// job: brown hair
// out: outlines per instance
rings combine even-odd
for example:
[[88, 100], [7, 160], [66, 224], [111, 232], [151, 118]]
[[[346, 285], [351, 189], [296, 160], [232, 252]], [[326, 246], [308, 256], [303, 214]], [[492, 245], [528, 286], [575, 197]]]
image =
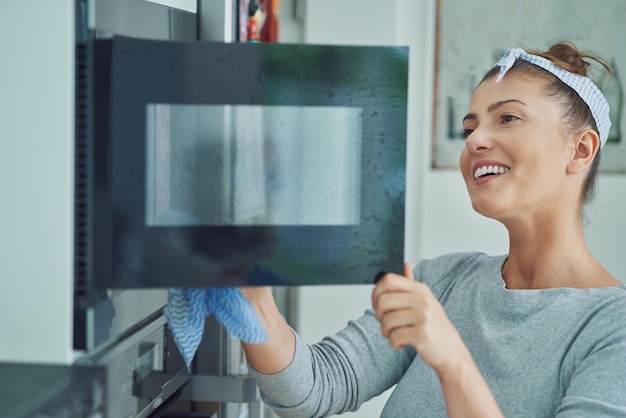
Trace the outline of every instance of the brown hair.
[[[523, 60], [517, 60], [507, 73], [517, 72], [542, 78], [546, 81], [544, 89], [546, 95], [561, 105], [564, 127], [570, 132], [579, 132], [585, 129], [592, 128], [599, 133], [596, 123], [588, 106], [580, 96], [570, 87], [548, 71]], [[593, 54], [579, 51], [573, 43], [564, 41], [553, 45], [545, 52], [529, 50], [527, 52], [547, 59], [563, 69], [578, 75], [586, 76], [590, 63], [585, 58], [597, 61], [610, 72], [612, 71], [605, 61]], [[600, 160], [600, 150], [598, 150], [590, 169], [581, 194], [581, 204], [588, 203], [593, 199]], [[486, 73], [480, 83], [495, 76], [499, 73], [499, 67], [494, 67]]]

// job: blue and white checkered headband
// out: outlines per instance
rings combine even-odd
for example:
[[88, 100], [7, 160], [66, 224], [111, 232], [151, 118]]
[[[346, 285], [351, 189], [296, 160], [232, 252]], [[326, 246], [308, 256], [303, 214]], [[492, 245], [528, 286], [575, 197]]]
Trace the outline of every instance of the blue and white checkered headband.
[[499, 82], [508, 70], [512, 67], [516, 60], [520, 59], [540, 67], [553, 74], [576, 92], [588, 106], [595, 120], [599, 133], [601, 144], [601, 148], [606, 143], [611, 125], [609, 114], [609, 105], [605, 97], [598, 87], [587, 77], [574, 74], [559, 67], [547, 59], [536, 55], [530, 54], [521, 48], [511, 48], [504, 55], [494, 66], [500, 66], [500, 71], [496, 81]]

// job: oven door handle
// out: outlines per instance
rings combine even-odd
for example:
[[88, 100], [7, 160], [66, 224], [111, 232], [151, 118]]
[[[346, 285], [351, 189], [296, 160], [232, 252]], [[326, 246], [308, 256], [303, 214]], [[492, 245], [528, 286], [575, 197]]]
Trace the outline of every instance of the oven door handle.
[[154, 418], [159, 417], [177, 400], [180, 398], [186, 386], [191, 380], [189, 375], [180, 373], [176, 374], [160, 373], [156, 372], [151, 374], [135, 384], [133, 387], [133, 396], [144, 399], [151, 399], [152, 408], [144, 409], [149, 412], [145, 417], [150, 417]]
[[165, 413], [166, 413], [171, 405], [180, 398], [184, 388], [184, 385], [176, 390], [173, 394], [166, 399], [153, 410], [148, 416], [148, 418], [156, 418], [160, 417]]

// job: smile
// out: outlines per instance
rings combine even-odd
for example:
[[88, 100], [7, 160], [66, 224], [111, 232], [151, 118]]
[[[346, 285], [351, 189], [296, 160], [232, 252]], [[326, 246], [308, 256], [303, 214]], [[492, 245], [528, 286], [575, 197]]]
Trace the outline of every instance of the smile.
[[474, 173], [474, 180], [487, 176], [492, 175], [502, 174], [509, 171], [509, 167], [493, 165], [489, 165], [487, 166], [483, 166], [476, 169]]

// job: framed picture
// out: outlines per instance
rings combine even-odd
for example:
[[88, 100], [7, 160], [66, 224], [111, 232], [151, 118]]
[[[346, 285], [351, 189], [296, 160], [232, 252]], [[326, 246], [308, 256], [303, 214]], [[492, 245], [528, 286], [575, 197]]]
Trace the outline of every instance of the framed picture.
[[517, 47], [545, 50], [554, 43], [563, 40], [573, 41], [581, 51], [590, 52], [606, 60], [613, 68], [612, 74], [593, 61], [588, 76], [596, 82], [610, 103], [612, 126], [608, 141], [602, 150], [601, 172], [626, 173], [626, 118], [624, 104], [624, 95], [626, 75], [626, 50], [623, 46], [623, 41], [626, 37], [626, 0], [605, 0], [601, 2], [591, 2], [587, 0], [526, 0], [522, 2], [511, 0], [437, 0], [437, 16], [434, 120], [432, 156], [432, 167], [442, 169], [458, 167], [458, 159], [465, 142], [462, 133], [462, 119], [467, 110], [473, 90], [482, 77], [508, 48]]

